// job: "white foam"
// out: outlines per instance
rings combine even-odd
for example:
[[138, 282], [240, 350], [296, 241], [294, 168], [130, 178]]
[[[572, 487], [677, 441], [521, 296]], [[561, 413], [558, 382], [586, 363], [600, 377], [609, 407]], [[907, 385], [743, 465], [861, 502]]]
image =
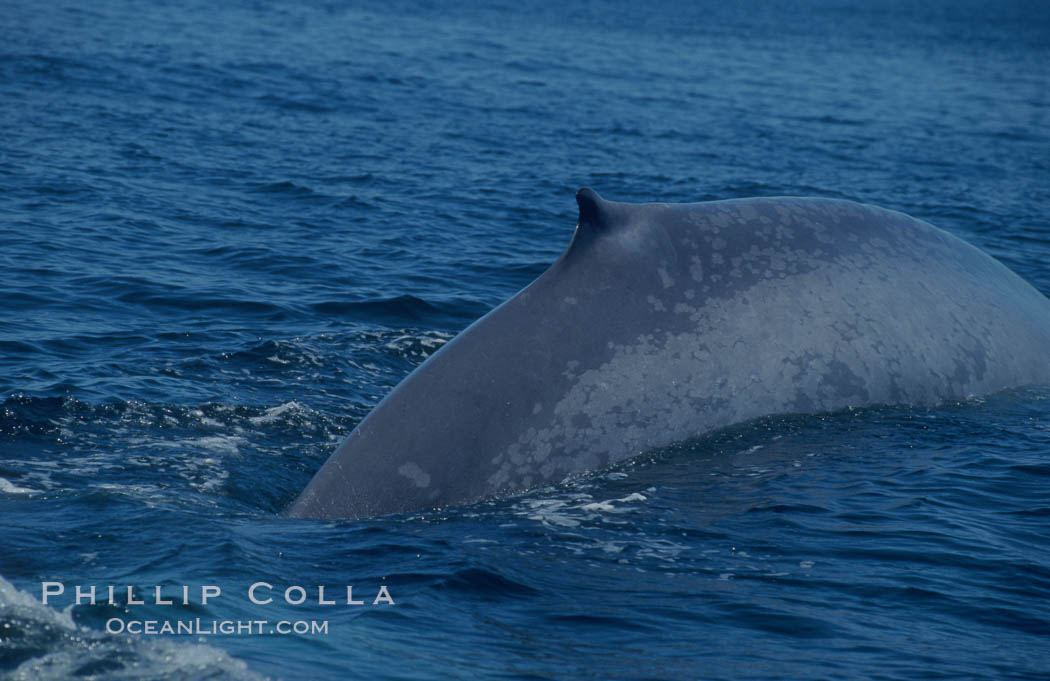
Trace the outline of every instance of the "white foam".
[[206, 426], [216, 428], [221, 428], [226, 425], [215, 419], [209, 417], [204, 414], [202, 410], [198, 409], [195, 409], [189, 412], [189, 415], [197, 419], [200, 424]]
[[250, 671], [245, 663], [214, 647], [197, 643], [183, 643], [161, 638], [136, 638], [124, 635], [116, 635], [76, 625], [71, 616], [72, 605], [63, 612], [44, 605], [32, 595], [22, 591], [0, 576], [0, 620], [8, 627], [18, 627], [19, 631], [5, 633], [5, 629], [0, 628], [0, 641], [7, 635], [36, 638], [46, 641], [47, 649], [24, 661], [4, 678], [14, 681], [48, 681], [82, 677], [85, 666], [97, 663], [106, 669], [105, 677], [109, 679], [183, 679], [190, 678], [229, 679], [235, 681], [265, 681], [265, 677]]
[[31, 494], [35, 490], [15, 485], [8, 480], [0, 477], [0, 492], [8, 494]]
[[296, 414], [309, 412], [309, 410], [301, 404], [293, 400], [268, 409], [258, 416], [249, 418], [250, 422], [255, 425], [267, 424], [275, 421], [287, 414]]
[[[180, 444], [190, 446], [219, 454], [230, 455], [236, 455], [239, 451], [240, 445], [246, 442], [245, 438], [237, 436], [228, 436], [217, 435], [183, 440]], [[200, 463], [214, 463], [215, 459], [203, 459]]]
[[585, 504], [579, 507], [584, 511], [588, 511], [610, 513], [622, 513], [631, 510], [631, 509], [616, 505], [637, 502], [644, 502], [648, 498], [639, 493], [631, 493], [626, 497]]
[[[565, 527], [574, 527], [599, 519], [611, 522], [613, 516], [633, 511], [634, 507], [629, 505], [647, 501], [648, 496], [635, 492], [624, 497], [595, 501], [591, 494], [576, 492], [561, 498], [534, 499], [524, 498], [518, 506], [518, 512], [531, 520], [538, 521], [548, 526]], [[648, 492], [655, 491], [650, 488]]]

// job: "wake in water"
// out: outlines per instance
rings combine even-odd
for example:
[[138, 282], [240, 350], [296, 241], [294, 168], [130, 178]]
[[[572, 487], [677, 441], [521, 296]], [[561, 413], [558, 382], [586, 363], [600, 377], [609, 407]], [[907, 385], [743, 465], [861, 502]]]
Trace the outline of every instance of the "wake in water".
[[208, 645], [177, 643], [163, 638], [116, 636], [74, 623], [70, 607], [60, 611], [43, 605], [35, 596], [19, 590], [0, 575], [0, 669], [10, 681], [48, 681], [75, 678], [87, 681], [100, 680], [117, 681], [155, 678], [175, 681], [197, 679], [213, 679], [217, 681], [264, 681], [264, 677], [249, 670], [244, 662], [234, 659], [226, 652]]

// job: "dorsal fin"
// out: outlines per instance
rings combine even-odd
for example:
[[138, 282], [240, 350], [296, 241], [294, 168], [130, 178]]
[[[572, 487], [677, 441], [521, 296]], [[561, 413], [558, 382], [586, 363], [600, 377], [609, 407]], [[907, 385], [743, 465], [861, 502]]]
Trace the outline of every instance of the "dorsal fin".
[[606, 202], [592, 189], [585, 187], [577, 191], [576, 198], [579, 208], [579, 216], [578, 223], [581, 230], [594, 233], [603, 231], [607, 227], [609, 216]]

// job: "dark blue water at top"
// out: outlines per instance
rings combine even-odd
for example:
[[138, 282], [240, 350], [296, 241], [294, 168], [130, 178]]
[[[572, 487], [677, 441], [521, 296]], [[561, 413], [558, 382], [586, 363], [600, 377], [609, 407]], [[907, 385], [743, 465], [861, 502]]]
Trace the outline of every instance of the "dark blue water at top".
[[[998, 257], [1045, 293], [1050, 291], [1050, 16], [1041, 2], [897, 2], [560, 3], [543, 0], [456, 7], [424, 2], [35, 3], [13, 0], [0, 7], [0, 676], [17, 679], [775, 679], [1050, 678], [1050, 390], [1037, 388], [931, 409], [891, 407], [742, 424], [558, 486], [460, 508], [354, 522], [295, 521], [277, 516], [348, 432], [391, 387], [460, 329], [542, 273], [569, 242], [580, 185], [624, 201], [688, 201], [784, 194], [849, 198], [907, 212], [955, 233]], [[328, 621], [325, 635], [131, 636], [105, 632], [112, 619]], [[44, 581], [166, 589], [220, 585], [222, 598], [183, 605], [76, 605], [68, 593], [45, 607], [39, 602]], [[315, 585], [348, 586], [368, 604], [385, 584], [396, 605], [318, 605]], [[253, 606], [245, 592], [258, 580], [274, 585], [274, 603]], [[309, 587], [308, 602], [289, 606], [279, 595], [291, 584]]]

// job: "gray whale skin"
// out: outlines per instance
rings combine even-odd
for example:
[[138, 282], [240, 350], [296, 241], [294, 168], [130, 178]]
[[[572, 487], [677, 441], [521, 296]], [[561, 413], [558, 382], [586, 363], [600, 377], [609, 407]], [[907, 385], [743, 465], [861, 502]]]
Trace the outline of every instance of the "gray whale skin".
[[578, 191], [579, 221], [567, 250], [540, 278], [460, 333], [408, 376], [353, 430], [286, 512], [297, 517], [356, 518], [460, 504], [546, 484], [741, 421], [774, 414], [823, 412], [866, 405], [929, 405], [1031, 384], [1050, 384], [1050, 300], [996, 260], [946, 232], [904, 214], [848, 201], [806, 198], [760, 198], [688, 204], [629, 204], [605, 201], [587, 187]]

